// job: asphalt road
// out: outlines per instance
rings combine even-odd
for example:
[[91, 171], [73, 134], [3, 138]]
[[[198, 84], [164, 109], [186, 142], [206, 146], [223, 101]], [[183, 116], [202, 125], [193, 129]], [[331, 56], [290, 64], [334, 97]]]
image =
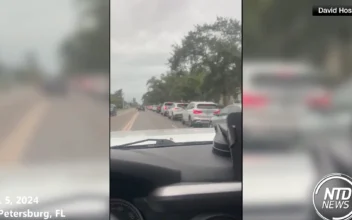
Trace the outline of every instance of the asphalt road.
[[187, 128], [179, 121], [173, 121], [155, 112], [148, 110], [138, 112], [136, 109], [129, 109], [118, 112], [116, 116], [111, 117], [111, 131], [124, 131], [145, 130], [164, 129], [168, 129]]
[[57, 162], [67, 162], [91, 159], [101, 159], [109, 157], [109, 103], [101, 101], [94, 100], [85, 95], [71, 92], [66, 97], [49, 97], [34, 88], [23, 88], [11, 93], [5, 94], [0, 94], [0, 166], [9, 166], [18, 165], [26, 166], [32, 164], [41, 164]]
[[21, 88], [9, 93], [0, 93], [0, 167], [7, 166], [21, 166], [49, 164], [58, 162], [62, 163], [83, 161], [90, 160], [106, 160], [109, 156], [109, 143], [110, 139], [109, 122], [111, 123], [111, 130], [116, 131], [122, 130], [126, 131], [131, 130], [168, 129], [184, 128], [180, 121], [172, 121], [152, 111], [139, 112], [134, 109], [130, 109], [118, 112], [117, 116], [111, 117], [111, 121], [109, 115], [109, 103], [95, 100], [83, 94], [72, 92], [63, 97], [48, 97], [40, 91], [35, 88]]

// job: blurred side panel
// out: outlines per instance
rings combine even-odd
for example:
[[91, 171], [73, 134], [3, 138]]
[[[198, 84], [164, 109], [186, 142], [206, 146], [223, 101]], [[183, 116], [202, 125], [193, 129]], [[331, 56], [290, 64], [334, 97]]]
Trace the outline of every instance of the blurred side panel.
[[109, 19], [110, 9], [108, 0], [93, 0], [89, 1], [71, 0], [39, 0], [25, 1], [13, 0], [0, 3], [0, 153], [0, 219], [46, 219], [50, 217], [54, 219], [108, 219], [109, 213], [109, 75], [110, 52]]
[[[312, 202], [313, 188], [322, 177], [328, 174], [338, 172], [351, 175], [352, 165], [350, 161], [351, 149], [352, 102], [350, 96], [352, 92], [352, 67], [351, 63], [352, 51], [351, 19], [347, 16], [333, 17], [314, 17], [311, 12], [314, 5], [331, 5], [331, 1], [314, 1], [246, 0], [243, 4], [243, 78], [244, 156], [244, 219], [321, 219], [314, 211]], [[347, 4], [346, 0], [333, 2], [340, 5]]]

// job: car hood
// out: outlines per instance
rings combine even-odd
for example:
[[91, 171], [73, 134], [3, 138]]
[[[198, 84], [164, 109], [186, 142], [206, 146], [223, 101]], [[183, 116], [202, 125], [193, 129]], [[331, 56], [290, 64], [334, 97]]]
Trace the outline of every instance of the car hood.
[[[121, 131], [111, 132], [111, 139], [110, 146], [122, 145], [127, 143], [139, 141], [145, 139], [166, 139], [171, 140], [177, 143], [180, 142], [208, 141], [213, 141], [215, 134], [215, 130], [212, 128], [183, 128], [181, 129], [174, 129], [154, 130], [132, 131]], [[143, 144], [151, 144], [156, 143], [152, 141], [140, 143]]]
[[310, 204], [314, 185], [317, 177], [316, 176], [317, 174], [312, 160], [307, 153], [303, 152], [289, 153], [268, 153], [254, 154], [243, 153], [243, 174], [244, 186], [243, 191], [244, 205], [247, 207], [266, 206], [289, 205], [295, 204], [298, 205]]

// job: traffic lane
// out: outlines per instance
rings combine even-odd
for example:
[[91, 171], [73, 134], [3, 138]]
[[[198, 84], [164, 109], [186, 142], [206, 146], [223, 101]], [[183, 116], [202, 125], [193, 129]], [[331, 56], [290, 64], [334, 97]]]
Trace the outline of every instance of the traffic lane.
[[82, 95], [73, 95], [71, 94], [64, 98], [54, 98], [47, 100], [48, 106], [42, 121], [38, 126], [26, 149], [21, 158], [21, 163], [26, 165], [61, 162], [69, 162], [83, 160], [91, 160], [106, 159], [108, 162], [109, 154], [109, 103], [99, 103]]
[[25, 101], [33, 101], [39, 97], [40, 97], [40, 93], [38, 92], [36, 87], [32, 86], [19, 86], [15, 87], [5, 91], [1, 90], [0, 93], [0, 108], [3, 107], [14, 105]]
[[4, 93], [4, 92], [0, 94], [0, 124], [1, 122], [0, 131], [0, 166], [8, 164], [18, 160], [19, 154], [32, 134], [34, 126], [35, 126], [40, 118], [41, 113], [45, 107], [41, 96], [37, 91], [30, 87], [18, 88], [18, 91], [14, 90]]
[[20, 102], [4, 104], [3, 101], [0, 107], [0, 140], [4, 140], [13, 131], [20, 121], [28, 111], [30, 109], [35, 105], [37, 100], [36, 101], [34, 97], [29, 97], [29, 98], [21, 100]]
[[143, 111], [139, 112], [135, 120], [132, 122], [133, 124], [130, 129], [131, 130], [148, 130], [167, 129], [187, 128], [187, 126], [181, 125], [183, 124], [179, 121], [173, 121], [155, 112], [149, 110]]
[[119, 131], [126, 130], [129, 122], [134, 116], [137, 112], [137, 110], [135, 109], [126, 109], [128, 110], [124, 110], [118, 111], [116, 116], [114, 116], [110, 117], [110, 122], [111, 120], [110, 127], [111, 131]]

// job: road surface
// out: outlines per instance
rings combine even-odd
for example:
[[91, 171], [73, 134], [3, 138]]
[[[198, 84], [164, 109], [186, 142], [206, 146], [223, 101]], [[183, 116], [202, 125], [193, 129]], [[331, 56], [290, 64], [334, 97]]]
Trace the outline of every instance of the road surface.
[[99, 102], [82, 94], [72, 92], [65, 97], [57, 97], [55, 98], [46, 96], [41, 92], [32, 87], [28, 88], [19, 89], [12, 93], [0, 94], [0, 166], [25, 166], [33, 164], [41, 164], [57, 162], [75, 162], [86, 159], [100, 159], [109, 157], [109, 103]]
[[124, 131], [143, 130], [166, 129], [188, 128], [179, 121], [173, 121], [155, 112], [148, 110], [138, 112], [136, 109], [128, 109], [117, 113], [117, 115], [111, 118], [111, 131]]
[[[0, 93], [0, 167], [9, 166], [24, 166], [40, 164], [75, 162], [82, 160], [106, 160], [109, 156], [109, 147], [110, 137], [109, 124], [110, 120], [109, 113], [109, 103], [95, 100], [85, 95], [73, 91], [64, 97], [50, 97], [46, 96], [40, 91], [34, 88], [28, 87], [15, 90], [10, 93]], [[116, 116], [111, 118], [111, 131], [126, 130], [173, 129], [186, 127], [177, 121], [172, 121], [152, 111], [139, 112], [134, 109], [127, 109], [129, 110], [119, 111]]]

